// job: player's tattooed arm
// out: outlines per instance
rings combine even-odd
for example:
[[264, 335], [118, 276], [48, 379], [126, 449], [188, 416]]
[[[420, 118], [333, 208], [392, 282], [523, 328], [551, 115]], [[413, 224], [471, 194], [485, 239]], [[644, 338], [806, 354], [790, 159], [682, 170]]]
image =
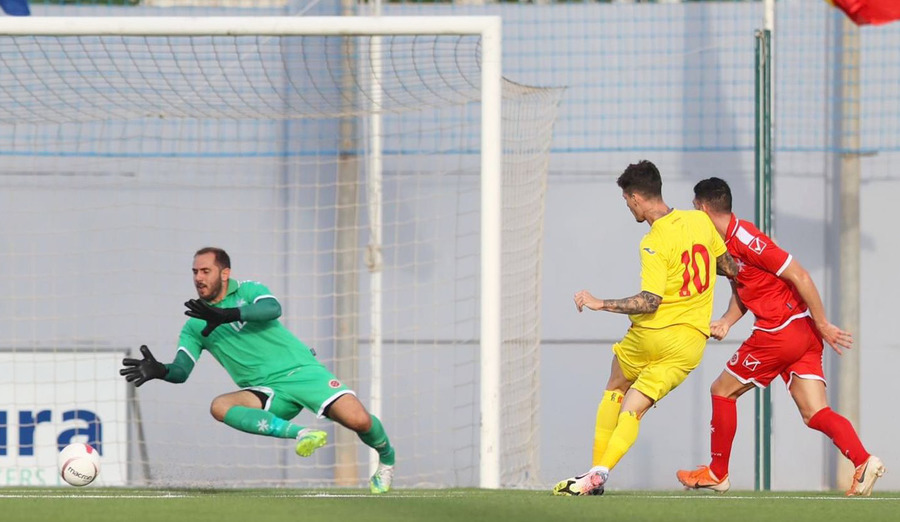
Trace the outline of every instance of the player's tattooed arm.
[[736, 262], [728, 252], [726, 252], [716, 258], [717, 267], [716, 270], [717, 274], [722, 275], [728, 278], [733, 278], [737, 276], [738, 272], [738, 267]]
[[662, 297], [647, 291], [643, 291], [638, 294], [629, 298], [603, 300], [603, 304], [602, 309], [611, 312], [627, 314], [633, 314], [654, 313], [658, 308], [661, 302]]

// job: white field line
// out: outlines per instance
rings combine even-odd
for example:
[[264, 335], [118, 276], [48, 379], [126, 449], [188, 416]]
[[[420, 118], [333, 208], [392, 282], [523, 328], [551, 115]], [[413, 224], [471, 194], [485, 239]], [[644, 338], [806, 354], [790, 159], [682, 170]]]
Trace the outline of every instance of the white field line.
[[[0, 499], [25, 498], [58, 499], [161, 499], [198, 498], [207, 494], [166, 491], [150, 491], [130, 493], [109, 492], [105, 493], [75, 493], [21, 492], [7, 491], [0, 494]], [[241, 498], [306, 498], [377, 499], [414, 499], [457, 498], [469, 496], [466, 492], [407, 493], [397, 492], [381, 495], [334, 493], [321, 492], [307, 493], [250, 494], [240, 493], [232, 494], [223, 490], [225, 496]], [[900, 498], [871, 497], [803, 496], [778, 495], [772, 496], [740, 496], [706, 495], [639, 495], [640, 499], [663, 500], [674, 499], [678, 500], [719, 501], [797, 500], [816, 501], [846, 501], [850, 502], [875, 501], [900, 502]], [[602, 496], [596, 501], [603, 502]]]

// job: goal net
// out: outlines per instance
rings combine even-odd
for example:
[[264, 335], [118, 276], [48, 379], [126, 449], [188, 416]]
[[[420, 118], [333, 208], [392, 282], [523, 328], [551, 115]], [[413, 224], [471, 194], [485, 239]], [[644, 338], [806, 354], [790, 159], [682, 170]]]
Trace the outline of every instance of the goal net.
[[212, 486], [362, 486], [369, 478], [374, 453], [351, 432], [305, 410], [293, 422], [329, 432], [329, 443], [306, 460], [294, 455], [292, 441], [245, 434], [217, 422], [208, 413], [212, 399], [237, 388], [210, 354], [203, 354], [185, 384], [151, 381], [136, 390], [117, 374], [122, 360], [146, 343], [162, 363], [174, 359], [186, 299], [196, 297], [191, 278], [192, 253], [204, 246], [222, 246], [232, 257], [232, 278], [264, 282], [283, 305], [282, 321], [382, 420], [397, 452], [396, 486], [530, 486], [537, 482], [542, 221], [550, 142], [560, 91], [500, 81], [498, 19], [488, 17], [396, 18], [49, 18], [0, 20], [0, 264], [0, 288], [0, 462], [2, 486], [61, 484], [55, 469], [57, 450], [69, 442], [90, 442], [103, 454], [97, 485]]

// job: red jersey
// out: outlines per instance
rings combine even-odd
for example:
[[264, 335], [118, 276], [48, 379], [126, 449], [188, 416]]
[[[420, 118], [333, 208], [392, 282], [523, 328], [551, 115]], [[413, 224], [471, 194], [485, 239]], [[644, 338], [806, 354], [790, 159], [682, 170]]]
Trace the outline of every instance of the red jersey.
[[779, 277], [791, 262], [793, 256], [780, 248], [767, 236], [761, 232], [751, 223], [744, 220], [738, 220], [733, 213], [726, 234], [725, 243], [728, 251], [737, 262], [739, 270], [736, 279], [737, 293], [746, 308], [753, 313], [756, 318], [753, 328], [768, 331], [779, 330], [795, 319], [809, 316], [807, 306], [793, 285]]

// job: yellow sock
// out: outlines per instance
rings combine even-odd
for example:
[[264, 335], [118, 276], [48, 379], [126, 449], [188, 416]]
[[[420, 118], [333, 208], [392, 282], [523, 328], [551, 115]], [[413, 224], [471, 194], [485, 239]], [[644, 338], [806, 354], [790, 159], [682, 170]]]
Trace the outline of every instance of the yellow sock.
[[638, 435], [640, 422], [635, 412], [629, 411], [624, 411], [618, 417], [618, 423], [610, 439], [606, 450], [596, 465], [605, 467], [611, 470], [628, 451], [636, 440]]
[[611, 436], [616, 427], [623, 397], [618, 391], [606, 390], [601, 401], [598, 406], [596, 417], [595, 432], [593, 442], [592, 466], [597, 466], [606, 449]]

